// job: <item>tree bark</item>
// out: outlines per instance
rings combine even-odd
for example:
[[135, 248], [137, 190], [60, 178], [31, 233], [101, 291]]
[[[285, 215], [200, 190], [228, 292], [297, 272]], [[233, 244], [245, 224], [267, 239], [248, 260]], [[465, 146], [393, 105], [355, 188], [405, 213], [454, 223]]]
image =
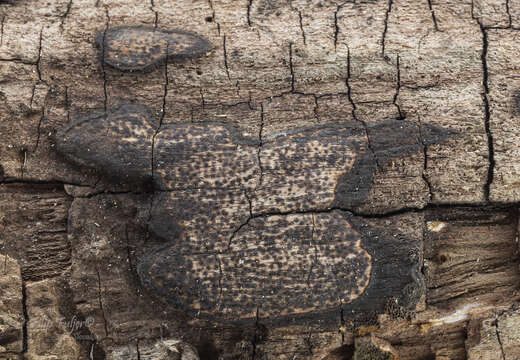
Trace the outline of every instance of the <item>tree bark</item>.
[[[150, 0], [58, 0], [42, 3], [35, 0], [0, 1], [0, 340], [0, 359], [290, 359], [520, 359], [518, 288], [520, 278], [518, 246], [520, 183], [519, 141], [520, 81], [516, 73], [520, 65], [520, 47], [516, 38], [520, 25], [520, 0], [368, 0], [364, 1], [302, 0]], [[235, 246], [241, 255], [256, 239], [271, 236], [281, 248], [298, 227], [299, 251], [307, 255], [319, 250], [320, 221], [327, 222], [322, 235], [352, 228], [357, 257], [370, 256], [370, 280], [358, 282], [348, 301], [338, 301], [335, 292], [342, 290], [336, 272], [309, 260], [305, 267], [308, 289], [301, 290], [302, 301], [315, 296], [310, 308], [296, 303], [284, 310], [281, 294], [278, 309], [263, 312], [260, 305], [254, 314], [229, 300], [226, 317], [213, 311], [194, 311], [194, 298], [183, 310], [142, 282], [142, 265], [158, 247], [174, 243], [178, 234], [190, 239], [190, 246], [208, 238]], [[145, 158], [147, 175], [161, 177], [162, 186], [151, 188], [122, 180], [110, 166], [100, 168], [77, 165], [58, 149], [62, 129], [79, 119], [110, 111], [129, 102], [150, 108], [151, 158]], [[251, 147], [248, 169], [236, 168], [237, 177], [255, 166], [263, 182], [277, 184], [274, 188], [254, 186], [254, 191], [213, 198], [206, 182], [198, 193], [183, 194], [169, 176], [190, 163], [171, 162], [160, 176], [154, 167], [154, 154], [170, 160], [179, 145], [167, 142], [184, 131], [187, 138], [208, 124], [218, 124], [235, 135], [221, 147]], [[201, 36], [212, 44], [214, 49], [203, 57], [164, 61], [143, 72], [120, 71], [107, 63], [95, 42], [101, 32], [123, 25], [187, 31]], [[209, 263], [192, 248], [174, 248], [159, 261], [176, 264], [178, 271], [191, 271], [173, 260], [180, 250], [194, 262]], [[281, 164], [278, 141], [298, 150], [279, 174], [269, 173], [271, 162]], [[222, 293], [222, 278], [236, 284], [238, 275], [220, 263], [210, 283]], [[322, 260], [341, 264], [351, 253], [337, 245]], [[285, 193], [292, 186], [302, 188], [302, 198], [273, 200], [275, 193]], [[296, 273], [295, 257], [281, 257], [284, 274]], [[195, 186], [202, 166], [193, 173], [182, 173], [182, 183]], [[174, 212], [184, 225], [182, 234], [168, 225]], [[357, 149], [351, 150], [342, 131], [356, 133]], [[312, 177], [297, 178], [295, 174], [310, 162]], [[98, 152], [107, 144], [102, 133], [85, 134], [99, 140]], [[431, 129], [443, 129], [445, 136], [430, 142]], [[332, 161], [335, 155], [353, 166], [344, 169]], [[216, 144], [202, 136], [197, 139], [200, 148]], [[321, 129], [338, 129], [334, 136], [317, 135]], [[318, 144], [316, 148], [297, 147], [305, 141]], [[226, 153], [216, 163], [237, 159]], [[204, 216], [213, 221], [208, 226], [198, 221]], [[238, 259], [229, 258], [232, 268], [238, 267]], [[258, 298], [244, 302], [258, 305]], [[319, 157], [330, 150], [330, 158]]]

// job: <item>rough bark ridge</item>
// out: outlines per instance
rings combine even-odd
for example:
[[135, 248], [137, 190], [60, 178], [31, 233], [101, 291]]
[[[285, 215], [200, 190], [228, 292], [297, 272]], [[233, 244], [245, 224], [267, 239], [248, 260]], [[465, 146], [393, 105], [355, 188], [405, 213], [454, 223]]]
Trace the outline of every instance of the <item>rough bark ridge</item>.
[[[0, 358], [127, 359], [165, 358], [200, 359], [382, 359], [514, 359], [519, 357], [518, 264], [519, 141], [520, 83], [516, 74], [520, 66], [520, 47], [515, 39], [520, 28], [520, 0], [425, 0], [319, 1], [223, 0], [171, 1], [57, 0], [43, 4], [34, 0], [0, 1], [0, 289]], [[255, 229], [274, 229], [285, 234], [298, 222], [306, 223], [300, 239], [313, 239], [317, 218], [344, 216], [364, 241], [360, 245], [378, 261], [362, 302], [340, 303], [323, 317], [308, 317], [303, 321], [270, 322], [258, 311], [251, 322], [241, 325], [192, 316], [162, 301], [139, 281], [138, 263], [165, 241], [152, 235], [153, 224], [184, 189], [174, 189], [168, 183], [156, 193], [141, 184], [106, 176], [106, 171], [74, 165], [56, 151], [57, 132], [77, 120], [131, 102], [145, 104], [150, 110], [151, 159], [145, 158], [142, 165], [154, 176], [156, 146], [169, 140], [163, 135], [180, 124], [221, 123], [249, 140], [259, 177], [255, 186], [265, 199], [271, 189], [261, 186], [281, 176], [272, 172], [272, 144], [280, 133], [295, 133], [304, 128], [336, 126], [356, 130], [369, 160], [359, 163], [356, 172], [374, 174], [342, 189], [345, 200], [300, 198], [295, 205], [260, 202], [247, 191], [232, 195], [232, 204], [217, 211], [206, 184], [190, 195], [230, 229], [229, 243], [241, 251], [255, 240]], [[121, 72], [101, 62], [95, 38], [113, 28], [134, 25], [185, 31], [207, 38], [214, 48], [207, 57], [166, 62], [143, 72]], [[379, 125], [394, 119], [416, 129], [420, 150], [389, 159], [378, 134]], [[427, 141], [431, 125], [448, 129], [457, 134], [436, 145]], [[222, 290], [226, 264], [214, 258], [217, 292]], [[315, 276], [328, 272], [310, 260], [303, 272]], [[197, 233], [196, 219], [190, 230]], [[311, 188], [304, 195], [317, 195]]]

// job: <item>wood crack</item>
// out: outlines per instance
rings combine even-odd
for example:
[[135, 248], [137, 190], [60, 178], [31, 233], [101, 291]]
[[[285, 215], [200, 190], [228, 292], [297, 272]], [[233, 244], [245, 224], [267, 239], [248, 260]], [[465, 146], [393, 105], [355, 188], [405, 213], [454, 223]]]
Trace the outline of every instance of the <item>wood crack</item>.
[[110, 23], [110, 19], [109, 12], [107, 7], [105, 7], [106, 21], [105, 31], [103, 32], [102, 47], [102, 56], [101, 67], [103, 78], [104, 103], [104, 110], [106, 115], [107, 109], [108, 98], [107, 93], [107, 78], [105, 65], [106, 55], [106, 34], [109, 28]]
[[347, 90], [347, 97], [352, 107], [352, 116], [354, 120], [362, 124], [364, 128], [366, 136], [368, 149], [372, 154], [374, 158], [376, 165], [377, 169], [380, 169], [380, 165], [376, 154], [372, 146], [368, 129], [366, 122], [362, 120], [357, 118], [356, 111], [356, 105], [352, 97], [352, 90], [350, 85], [351, 71], [351, 60], [350, 49], [347, 45], [347, 73], [345, 83]]
[[384, 27], [382, 37], [381, 43], [382, 47], [382, 51], [381, 53], [384, 59], [385, 55], [386, 37], [386, 36], [388, 28], [388, 22], [389, 16], [392, 10], [393, 2], [393, 0], [388, 0], [388, 4], [387, 9], [385, 13], [384, 23]]
[[481, 30], [483, 44], [481, 57], [483, 80], [482, 78], [483, 90], [482, 97], [484, 105], [484, 123], [488, 146], [488, 160], [489, 164], [487, 176], [487, 180], [484, 186], [484, 195], [486, 201], [490, 201], [490, 188], [493, 181], [495, 163], [494, 154], [494, 141], [490, 126], [490, 108], [488, 96], [489, 95], [488, 72], [487, 60], [488, 46], [488, 41], [487, 32], [478, 19], [477, 20]]
[[0, 48], [3, 44], [4, 26], [6, 16], [4, 14], [0, 19]]
[[260, 125], [258, 139], [259, 137], [259, 144], [257, 154], [257, 159], [260, 172], [259, 181], [257, 186], [261, 186], [263, 179], [263, 175], [264, 171], [261, 160], [261, 150], [264, 143], [263, 140], [264, 118], [264, 110], [263, 103], [261, 103], [260, 106], [261, 111], [260, 116]]
[[[29, 321], [30, 320], [28, 315], [27, 306], [27, 296], [26, 283], [23, 279], [23, 275], [21, 280], [22, 290], [22, 310], [24, 318], [24, 321], [22, 327], [22, 354], [26, 354], [28, 350], [28, 331], [27, 329]], [[7, 258], [6, 254], [5, 257]]]
[[40, 31], [39, 40], [38, 56], [35, 64], [38, 76], [39, 81], [42, 81], [42, 77], [40, 65], [42, 52], [42, 44], [43, 26]]
[[438, 25], [437, 20], [436, 18], [434, 8], [433, 10], [432, 0], [428, 0], [429, 11], [430, 11], [431, 16], [435, 31], [440, 31]]
[[339, 33], [338, 18], [337, 14], [340, 9], [340, 6], [337, 6], [337, 8], [335, 12], [334, 13], [334, 47], [336, 51]]
[[292, 48], [293, 44], [291, 43], [289, 43], [289, 65], [291, 77], [291, 93], [294, 93], [295, 91], [295, 77], [293, 63], [293, 50]]
[[158, 26], [158, 11], [155, 10], [155, 7], [154, 0], [150, 0], [150, 10], [154, 15], [154, 28], [157, 28]]
[[72, 5], [73, 0], [69, 0], [69, 1], [67, 4], [65, 11], [63, 15], [61, 15], [61, 19], [60, 26], [61, 31], [63, 31], [64, 27], [64, 24], [67, 18], [70, 13], [70, 12]]
[[102, 300], [101, 287], [101, 281], [100, 276], [99, 269], [96, 268], [97, 277], [98, 283], [98, 299], [99, 305], [104, 323], [105, 337], [108, 337], [108, 326], [106, 318]]
[[299, 24], [302, 36], [304, 46], [305, 44], [306, 46], [306, 36], [303, 25], [303, 19], [302, 12], [300, 11], [298, 11], [299, 19]]
[[502, 360], [506, 360], [506, 358], [500, 333], [498, 326], [499, 325], [498, 320], [499, 322], [498, 317], [496, 317], [494, 323], [495, 331], [498, 343], [500, 347]]
[[247, 22], [249, 27], [252, 27], [251, 15], [251, 11], [253, 0], [248, 0], [247, 11]]
[[399, 115], [398, 120], [404, 120], [405, 118], [398, 103], [398, 98], [400, 93], [401, 83], [400, 57], [397, 54], [396, 59], [397, 76], [396, 83], [396, 89], [395, 94], [393, 100], [393, 104], [397, 109]]
[[224, 65], [225, 69], [228, 80], [231, 80], [229, 69], [227, 53], [226, 42], [226, 35], [224, 35], [223, 38], [223, 47]]
[[508, 27], [510, 28], [514, 27], [512, 25], [512, 16], [510, 10], [510, 0], [506, 0], [506, 11], [508, 18]]

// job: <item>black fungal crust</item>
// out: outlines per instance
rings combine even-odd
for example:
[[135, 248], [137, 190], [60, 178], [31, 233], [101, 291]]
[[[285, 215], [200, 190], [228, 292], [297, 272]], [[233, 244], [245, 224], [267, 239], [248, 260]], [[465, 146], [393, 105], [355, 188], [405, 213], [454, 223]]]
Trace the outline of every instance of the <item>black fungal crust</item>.
[[217, 122], [174, 124], [165, 124], [158, 130], [152, 122], [150, 111], [141, 104], [121, 104], [108, 112], [91, 115], [76, 121], [59, 133], [58, 149], [75, 162], [100, 169], [114, 176], [123, 174], [130, 179], [153, 179], [155, 191], [150, 219], [150, 231], [166, 242], [160, 248], [145, 254], [138, 266], [138, 274], [143, 284], [166, 301], [192, 315], [233, 322], [254, 322], [259, 317], [269, 323], [307, 322], [317, 318], [336, 317], [340, 307], [350, 320], [365, 323], [385, 310], [389, 301], [396, 300], [400, 307], [409, 308], [416, 304], [425, 288], [421, 273], [422, 251], [417, 245], [417, 239], [396, 238], [394, 232], [382, 227], [374, 229], [348, 212], [326, 210], [364, 203], [377, 165], [384, 164], [394, 158], [421, 151], [424, 146], [442, 141], [455, 133], [448, 130], [428, 125], [421, 126], [400, 120], [389, 120], [366, 128], [372, 145], [369, 149], [364, 129], [335, 126], [319, 126], [280, 133], [261, 142], [243, 137], [229, 125]]
[[[377, 315], [385, 311], [389, 302], [403, 309], [413, 309], [424, 292], [424, 282], [415, 278], [414, 271], [421, 268], [422, 252], [419, 239], [410, 239], [398, 229], [376, 221], [370, 224], [364, 219], [343, 211], [328, 213], [306, 214], [307, 219], [299, 220], [277, 216], [259, 218], [239, 232], [235, 247], [223, 252], [200, 249], [200, 244], [184, 239], [175, 244], [166, 244], [142, 257], [137, 269], [140, 279], [146, 287], [173, 306], [193, 316], [237, 324], [250, 324], [258, 321], [256, 309], [261, 323], [279, 325], [312, 323], [320, 319], [336, 319], [341, 308], [344, 317], [357, 326], [376, 323]], [[312, 259], [310, 268], [305, 256], [313, 246], [317, 253], [324, 251], [324, 258], [339, 260], [336, 264], [324, 264]], [[351, 302], [341, 301], [340, 293], [360, 283], [351, 281], [357, 278], [361, 280], [360, 291], [356, 293]], [[310, 278], [300, 286], [294, 286], [304, 273]], [[257, 235], [266, 233], [266, 228], [271, 229], [274, 221], [279, 224], [263, 238]], [[299, 225], [296, 232], [288, 231], [286, 226]], [[360, 269], [366, 269], [369, 279], [363, 279]], [[278, 236], [278, 244], [285, 242], [286, 248], [276, 248]], [[262, 242], [270, 245], [266, 247], [252, 246]], [[290, 258], [284, 258], [284, 251], [292, 253]], [[315, 217], [314, 224], [309, 224], [308, 217]], [[282, 274], [292, 278], [284, 283]], [[316, 227], [322, 222], [322, 231], [316, 231]], [[352, 259], [347, 258], [349, 254], [359, 254]], [[259, 260], [264, 262], [263, 266], [258, 266]], [[196, 276], [201, 270], [205, 275]], [[353, 243], [358, 251], [353, 252]]]
[[121, 26], [111, 28], [99, 34], [96, 39], [96, 46], [99, 51], [101, 59], [105, 64], [122, 71], [145, 71], [157, 66], [163, 62], [172, 59], [193, 58], [202, 56], [208, 53], [212, 49], [212, 45], [204, 38], [196, 34], [179, 30], [166, 30], [143, 26]]
[[152, 122], [152, 115], [148, 107], [138, 104], [124, 103], [111, 108], [107, 113], [103, 111], [91, 114], [77, 120], [58, 132], [56, 136], [56, 149], [75, 164], [97, 169], [118, 181], [146, 183], [150, 182], [152, 171], [151, 166], [152, 146], [153, 136], [157, 128]]
[[334, 213], [261, 217], [252, 220], [238, 232], [231, 244], [226, 243], [218, 249], [205, 249], [204, 242], [212, 240], [214, 233], [202, 241], [181, 241], [173, 245], [168, 245], [145, 256], [138, 266], [138, 272], [143, 283], [174, 305], [193, 315], [198, 314], [226, 321], [241, 322], [255, 321], [257, 315], [268, 318], [281, 318], [339, 307], [343, 303], [349, 303], [361, 295], [369, 284], [373, 258], [360, 246], [361, 240], [359, 235], [339, 212]]
[[372, 184], [372, 179], [379, 166], [384, 166], [394, 159], [422, 151], [425, 146], [440, 143], [457, 134], [455, 131], [428, 124], [422, 124], [420, 128], [416, 123], [395, 119], [367, 126], [367, 133], [371, 141], [371, 151], [367, 151], [358, 155], [351, 171], [344, 173], [337, 183], [333, 207], [347, 208], [352, 209], [363, 205], [367, 198]]

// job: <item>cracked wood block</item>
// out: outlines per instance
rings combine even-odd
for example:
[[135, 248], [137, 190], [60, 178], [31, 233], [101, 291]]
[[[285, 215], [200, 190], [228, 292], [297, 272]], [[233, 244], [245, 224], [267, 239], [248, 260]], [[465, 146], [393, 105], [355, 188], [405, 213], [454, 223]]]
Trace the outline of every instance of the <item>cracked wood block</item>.
[[24, 184], [6, 184], [0, 185], [0, 231], [3, 235], [0, 239], [0, 245], [8, 253], [20, 260], [24, 280], [30, 280], [34, 281], [58, 276], [66, 272], [71, 263], [70, 254], [70, 245], [67, 239], [67, 215], [71, 199], [66, 194], [62, 185], [48, 184]]
[[142, 26], [120, 26], [108, 29], [100, 33], [96, 39], [96, 45], [100, 52], [102, 61], [111, 66], [123, 71], [140, 71], [149, 69], [169, 59], [177, 59], [203, 56], [213, 48], [207, 40], [196, 34], [178, 30], [165, 30], [152, 27]]
[[515, 202], [520, 200], [520, 164], [517, 159], [520, 155], [520, 147], [518, 143], [520, 136], [520, 132], [517, 124], [520, 117], [520, 108], [518, 100], [518, 95], [520, 91], [520, 80], [517, 75], [520, 68], [520, 49], [516, 40], [519, 32], [512, 30], [487, 30], [489, 44], [487, 56], [489, 93], [488, 97], [490, 110], [489, 124], [493, 143], [494, 157], [494, 168], [492, 182], [490, 186], [490, 199], [499, 202]]
[[5, 254], [1, 254], [0, 257], [0, 349], [0, 358], [18, 358], [18, 355], [22, 353], [23, 349], [23, 328], [25, 320], [23, 309], [22, 279], [20, 267], [16, 260]]
[[468, 356], [468, 360], [483, 360], [499, 358], [505, 360], [512, 360], [520, 358], [520, 348], [518, 345], [520, 342], [520, 312], [516, 306], [511, 309], [496, 314], [492, 317], [484, 319], [477, 319], [475, 326], [470, 331], [466, 343]]
[[495, 303], [501, 299], [514, 297], [517, 290], [520, 273], [518, 265], [520, 256], [516, 245], [518, 219], [517, 208], [472, 208], [468, 207], [452, 208], [441, 207], [432, 209], [426, 216], [424, 275], [427, 289], [427, 304], [442, 309], [460, 308], [467, 305], [478, 306]]
[[[486, 197], [485, 187], [488, 177], [489, 157], [485, 127], [486, 118], [484, 101], [481, 95], [484, 91], [483, 84], [484, 79], [482, 57], [483, 46], [482, 34], [479, 26], [472, 16], [472, 2], [457, 2], [445, 0], [435, 2], [424, 0], [419, 1], [395, 0], [388, 12], [387, 30], [384, 39], [384, 54], [397, 69], [398, 73], [397, 89], [395, 103], [400, 108], [400, 112], [409, 120], [450, 128], [459, 132], [460, 136], [449, 140], [449, 145], [440, 147], [435, 145], [427, 147], [425, 177], [430, 184], [433, 203], [474, 202], [484, 201]], [[451, 155], [455, 153], [466, 154], [459, 157]]]

